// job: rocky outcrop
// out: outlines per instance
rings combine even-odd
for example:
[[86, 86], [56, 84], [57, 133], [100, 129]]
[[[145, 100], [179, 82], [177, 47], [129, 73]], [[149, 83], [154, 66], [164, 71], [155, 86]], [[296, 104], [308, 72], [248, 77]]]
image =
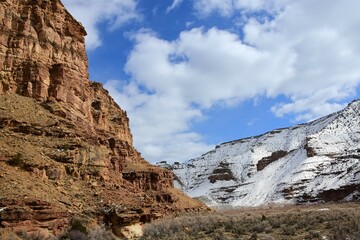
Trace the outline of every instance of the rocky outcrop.
[[88, 66], [84, 38], [86, 33], [82, 25], [69, 14], [59, 0], [0, 0], [0, 90], [0, 186], [1, 190], [0, 203], [0, 232], [4, 229], [23, 230], [29, 232], [39, 231], [50, 236], [58, 234], [66, 228], [71, 218], [78, 215], [101, 222], [111, 223], [115, 233], [120, 233], [122, 228], [130, 223], [147, 221], [181, 211], [192, 211], [207, 210], [203, 204], [187, 197], [173, 188], [173, 175], [168, 170], [153, 166], [144, 160], [138, 151], [134, 148], [127, 115], [114, 101], [100, 83], [90, 82], [88, 78]]
[[279, 129], [261, 135], [220, 144], [213, 150], [199, 157], [182, 164], [168, 165], [164, 163], [159, 164], [172, 170], [176, 176], [175, 186], [184, 190], [191, 196], [201, 198], [210, 205], [221, 206], [254, 206], [272, 203], [299, 203], [359, 200], [360, 194], [359, 188], [360, 178], [360, 100], [352, 102], [343, 110], [306, 124], [297, 125], [292, 127]]
[[273, 162], [282, 158], [286, 156], [287, 154], [287, 152], [282, 150], [274, 152], [269, 156], [267, 157], [263, 157], [257, 164], [257, 171], [261, 171], [262, 170], [267, 166]]
[[123, 178], [128, 181], [132, 183], [132, 184], [140, 189], [145, 190], [143, 191], [152, 190], [158, 191], [171, 187], [172, 189], [173, 185], [173, 173], [169, 171], [165, 171], [161, 169], [160, 171], [157, 169], [152, 169], [149, 171], [132, 171], [126, 170], [126, 171], [122, 173]]
[[325, 200], [327, 202], [333, 202], [340, 201], [347, 198], [348, 196], [349, 200], [355, 200], [359, 201], [360, 199], [360, 184], [352, 184], [344, 186], [343, 186], [337, 189], [331, 189], [324, 191], [319, 194], [318, 198], [321, 199]]
[[23, 200], [13, 199], [2, 199], [0, 206], [0, 210], [1, 227], [10, 228], [17, 232], [27, 231], [29, 235], [34, 234], [41, 235], [39, 236], [50, 237], [47, 231], [42, 231], [42, 229], [47, 229], [51, 230], [55, 234], [59, 234], [63, 232], [69, 224], [70, 220], [70, 214], [65, 210], [52, 205], [46, 202], [39, 200], [33, 200], [27, 199]]
[[86, 33], [82, 25], [75, 20], [66, 10], [60, 1], [30, 0], [1, 0], [0, 19], [3, 23], [0, 28], [1, 35], [0, 40], [0, 67], [0, 94], [8, 94], [15, 93], [42, 101], [45, 107], [53, 113], [82, 125], [87, 131], [95, 133], [100, 130], [110, 131], [115, 134], [117, 138], [132, 143], [132, 138], [129, 128], [129, 120], [125, 114], [102, 87], [101, 83], [91, 83], [88, 79], [88, 65], [84, 39]]
[[[53, 98], [76, 105], [79, 108], [86, 107], [84, 103], [88, 83], [87, 62], [84, 40], [85, 30], [78, 22], [74, 20], [59, 1], [23, 0], [19, 1], [2, 0], [1, 17], [2, 24], [1, 29], [2, 34], [1, 37], [1, 66], [3, 66], [1, 73], [2, 78], [1, 85], [1, 93], [17, 93], [31, 97], [44, 100]], [[91, 115], [84, 110], [85, 114]]]
[[212, 174], [209, 176], [208, 177], [208, 181], [209, 179], [210, 183], [214, 183], [217, 181], [225, 181], [236, 180], [232, 172], [228, 162], [220, 162], [219, 166], [213, 170]]

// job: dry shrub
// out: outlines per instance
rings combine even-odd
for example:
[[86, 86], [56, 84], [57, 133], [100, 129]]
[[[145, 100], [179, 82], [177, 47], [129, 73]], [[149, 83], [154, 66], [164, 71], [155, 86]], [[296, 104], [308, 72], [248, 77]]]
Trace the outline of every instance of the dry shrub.
[[25, 162], [24, 157], [21, 153], [18, 153], [14, 156], [9, 160], [8, 159], [8, 163], [10, 166], [14, 166], [22, 168], [25, 166]]
[[15, 240], [21, 240], [21, 239], [17, 234], [12, 231], [9, 231], [4, 229], [0, 229], [0, 239]]
[[99, 240], [97, 239], [106, 240], [114, 240], [115, 238], [115, 237], [110, 230], [105, 227], [105, 225], [95, 225], [97, 226], [93, 226], [90, 230], [89, 228], [88, 239], [89, 240]]
[[325, 239], [333, 240], [346, 239], [360, 239], [360, 203], [351, 203], [349, 204], [315, 205], [275, 208], [245, 209], [217, 212], [210, 214], [186, 215], [170, 219], [159, 220], [145, 225], [144, 232], [144, 236], [140, 239], [181, 239], [185, 240], [190, 239], [227, 239], [231, 240], [236, 239]]
[[68, 231], [64, 235], [59, 238], [61, 240], [114, 240], [116, 239], [114, 235], [111, 231], [110, 229], [106, 229], [105, 225], [89, 224], [88, 224], [86, 220], [78, 219], [79, 218], [74, 218], [71, 223], [71, 225]]

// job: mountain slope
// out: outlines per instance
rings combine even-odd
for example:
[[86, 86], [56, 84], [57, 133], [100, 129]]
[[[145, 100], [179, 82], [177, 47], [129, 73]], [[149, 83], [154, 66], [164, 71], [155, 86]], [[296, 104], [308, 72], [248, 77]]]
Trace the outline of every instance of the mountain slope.
[[176, 186], [186, 191], [190, 196], [201, 198], [210, 205], [255, 206], [270, 203], [293, 203], [319, 201], [333, 201], [359, 199], [360, 193], [360, 101], [354, 101], [343, 110], [309, 123], [281, 129], [277, 129], [262, 135], [238, 140], [221, 144], [211, 151], [197, 158], [182, 164], [164, 165], [175, 173]]

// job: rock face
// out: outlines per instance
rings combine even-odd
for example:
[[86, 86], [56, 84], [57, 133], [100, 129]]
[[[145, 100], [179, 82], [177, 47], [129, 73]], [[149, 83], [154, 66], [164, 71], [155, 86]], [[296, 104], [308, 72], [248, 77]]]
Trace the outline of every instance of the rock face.
[[69, 223], [69, 213], [50, 204], [44, 201], [38, 200], [31, 200], [27, 199], [23, 201], [15, 199], [3, 199], [1, 202], [1, 208], [2, 210], [0, 214], [2, 221], [2, 226], [9, 228], [15, 229], [15, 231], [24, 231], [28, 230], [35, 231], [45, 231], [42, 235], [48, 237], [49, 233], [45, 229], [51, 230], [54, 234], [58, 234], [63, 232], [66, 228]]
[[0, 94], [8, 94], [15, 93], [43, 101], [48, 110], [55, 114], [83, 125], [86, 130], [96, 133], [96, 130], [106, 130], [116, 134], [117, 139], [132, 142], [129, 126], [129, 121], [126, 115], [106, 92], [99, 83], [91, 83], [88, 79], [88, 65], [84, 39], [86, 33], [82, 25], [72, 18], [60, 1], [22, 0], [1, 0], [0, 16], [2, 23], [0, 30], [1, 34], [0, 41], [0, 67]]
[[[122, 227], [134, 222], [145, 222], [172, 213], [183, 211], [198, 211], [206, 209], [202, 204], [187, 197], [179, 191], [173, 188], [173, 175], [170, 171], [151, 165], [142, 158], [139, 152], [134, 149], [127, 115], [114, 101], [100, 83], [90, 82], [88, 78], [88, 65], [84, 40], [86, 33], [83, 27], [66, 10], [59, 0], [0, 0], [0, 90], [0, 229], [6, 229], [46, 232], [49, 236], [61, 233], [68, 225], [72, 217], [80, 215], [112, 224], [114, 232], [120, 235]], [[13, 212], [20, 212], [16, 217]]]
[[351, 103], [343, 110], [309, 123], [272, 131], [262, 135], [220, 144], [214, 150], [183, 164], [178, 163], [173, 165], [159, 164], [172, 170], [175, 174], [176, 186], [184, 190], [191, 196], [200, 197], [210, 205], [224, 206], [254, 206], [271, 203], [302, 203], [324, 201], [360, 200], [360, 99]]

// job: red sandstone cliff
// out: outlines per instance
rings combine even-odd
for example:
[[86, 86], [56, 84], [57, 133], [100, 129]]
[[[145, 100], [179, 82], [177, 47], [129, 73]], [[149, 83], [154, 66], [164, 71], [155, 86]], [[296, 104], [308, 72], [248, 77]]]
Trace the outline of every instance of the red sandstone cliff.
[[187, 197], [173, 188], [173, 176], [170, 171], [149, 165], [134, 148], [127, 115], [114, 101], [100, 83], [90, 82], [88, 78], [88, 65], [84, 40], [86, 33], [83, 27], [66, 10], [59, 0], [0, 0], [0, 173], [0, 232], [11, 230], [15, 231], [40, 232], [46, 235], [58, 235], [66, 229], [72, 217], [78, 215], [112, 225], [114, 232], [119, 235], [121, 227], [136, 222], [145, 222], [168, 213], [204, 210], [204, 205]]

